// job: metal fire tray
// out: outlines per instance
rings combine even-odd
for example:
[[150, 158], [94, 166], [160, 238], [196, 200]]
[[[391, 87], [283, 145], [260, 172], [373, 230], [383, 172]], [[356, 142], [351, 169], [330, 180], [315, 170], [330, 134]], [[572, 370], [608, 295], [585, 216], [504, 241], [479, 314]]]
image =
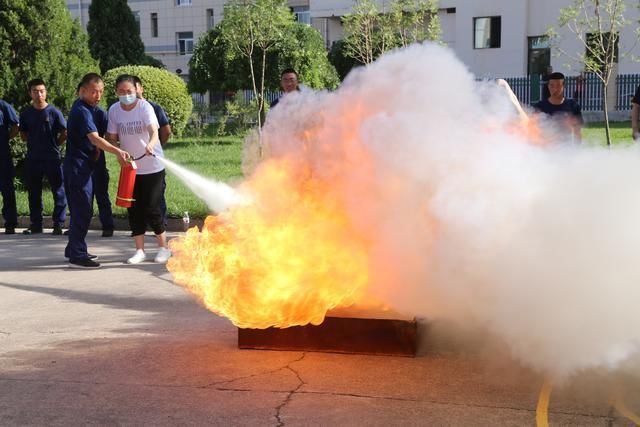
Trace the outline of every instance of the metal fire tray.
[[282, 329], [278, 328], [256, 329], [238, 329], [238, 348], [243, 349], [306, 351], [399, 356], [415, 357], [417, 345], [417, 324], [415, 320], [373, 319], [338, 317], [326, 317], [324, 322], [317, 326], [313, 325], [297, 326]]

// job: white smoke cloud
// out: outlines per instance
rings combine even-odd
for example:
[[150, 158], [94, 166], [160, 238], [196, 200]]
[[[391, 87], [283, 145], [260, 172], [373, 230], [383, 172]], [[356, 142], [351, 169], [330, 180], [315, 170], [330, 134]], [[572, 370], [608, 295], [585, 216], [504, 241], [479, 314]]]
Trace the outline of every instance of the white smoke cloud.
[[[372, 239], [371, 292], [404, 313], [481, 325], [508, 343], [513, 355], [535, 368], [561, 377], [589, 367], [616, 367], [640, 350], [640, 330], [635, 321], [640, 292], [640, 153], [636, 147], [604, 148], [559, 141], [543, 146], [528, 144], [524, 135], [508, 131], [508, 125], [517, 118], [503, 91], [494, 82], [477, 82], [450, 50], [429, 44], [386, 55], [373, 65], [354, 71], [335, 93], [295, 93], [287, 96], [270, 114], [264, 129], [265, 141], [272, 156], [293, 156], [306, 161], [316, 176], [342, 183], [337, 190], [346, 203], [354, 225]], [[353, 155], [353, 144], [360, 145], [370, 162]]]

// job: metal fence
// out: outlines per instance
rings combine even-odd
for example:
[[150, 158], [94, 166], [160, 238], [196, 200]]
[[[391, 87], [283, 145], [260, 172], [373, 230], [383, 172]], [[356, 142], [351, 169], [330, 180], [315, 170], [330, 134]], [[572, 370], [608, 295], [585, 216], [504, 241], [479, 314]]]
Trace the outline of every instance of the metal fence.
[[616, 110], [631, 110], [631, 100], [640, 84], [640, 74], [618, 74], [616, 81]]
[[[565, 76], [565, 96], [575, 99], [580, 103], [583, 111], [602, 111], [602, 104], [603, 92], [601, 81], [591, 73], [586, 73], [581, 76]], [[615, 86], [616, 96], [615, 106], [609, 108], [621, 111], [627, 111], [631, 109], [631, 99], [640, 85], [640, 74], [619, 74], [616, 78]], [[527, 105], [532, 105], [532, 91], [537, 90], [537, 99], [541, 99], [545, 83], [540, 78], [538, 88], [532, 88], [532, 76], [504, 78], [509, 84], [521, 103]], [[214, 100], [207, 94], [193, 93], [192, 98], [195, 106], [203, 106], [211, 103], [222, 102], [229, 98], [226, 94], [222, 94]], [[251, 102], [254, 98], [252, 90], [243, 90], [235, 93], [236, 99], [246, 102]], [[279, 91], [266, 91], [265, 96], [266, 102], [270, 103], [282, 95]]]
[[[565, 81], [565, 93], [568, 98], [576, 99], [580, 104], [583, 111], [602, 111], [602, 105], [603, 91], [601, 82], [595, 74], [587, 73], [582, 76], [566, 76]], [[627, 111], [631, 109], [631, 99], [640, 83], [640, 74], [621, 74], [617, 76], [615, 84], [616, 100], [615, 105], [611, 105], [609, 109], [614, 109], [620, 111]], [[520, 101], [524, 105], [532, 105], [532, 91], [537, 89], [538, 93], [537, 99], [540, 99], [544, 88], [545, 82], [540, 80], [538, 88], [532, 90], [532, 79], [530, 75], [525, 77], [508, 77], [504, 78], [509, 84]]]
[[[265, 91], [264, 98], [267, 103], [270, 103], [277, 99], [281, 96], [281, 92], [277, 91]], [[252, 90], [244, 90], [239, 93], [241, 95], [240, 99], [243, 99], [246, 103], [251, 102], [254, 98], [254, 94]]]

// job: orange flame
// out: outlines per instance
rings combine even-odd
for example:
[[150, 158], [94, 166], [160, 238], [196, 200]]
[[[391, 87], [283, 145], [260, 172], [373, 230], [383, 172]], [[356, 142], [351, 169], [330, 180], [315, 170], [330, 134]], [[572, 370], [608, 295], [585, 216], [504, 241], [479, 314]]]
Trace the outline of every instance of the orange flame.
[[247, 184], [254, 198], [252, 205], [234, 207], [219, 217], [207, 217], [201, 233], [195, 228], [190, 229], [185, 238], [174, 240], [171, 245], [174, 255], [167, 264], [176, 282], [189, 290], [209, 309], [228, 318], [238, 327], [249, 328], [283, 327], [322, 323], [327, 311], [335, 307], [352, 305], [362, 298], [368, 282], [368, 257], [366, 240], [353, 230], [345, 210], [329, 185], [311, 176], [308, 171], [287, 160], [271, 159], [263, 164]]

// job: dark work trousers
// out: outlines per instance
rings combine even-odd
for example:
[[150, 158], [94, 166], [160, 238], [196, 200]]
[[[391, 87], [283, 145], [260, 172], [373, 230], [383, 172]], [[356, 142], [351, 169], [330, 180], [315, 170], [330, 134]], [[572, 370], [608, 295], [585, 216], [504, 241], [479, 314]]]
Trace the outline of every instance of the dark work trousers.
[[2, 213], [5, 223], [5, 227], [17, 227], [17, 216], [16, 197], [14, 183], [15, 170], [13, 165], [13, 161], [11, 157], [8, 153], [0, 153], [0, 190], [3, 200], [2, 209]]
[[72, 261], [80, 261], [88, 258], [86, 238], [93, 213], [93, 198], [92, 171], [85, 167], [80, 167], [64, 164], [65, 188], [70, 210], [69, 240], [65, 250], [65, 256]]
[[133, 206], [127, 209], [132, 236], [142, 235], [145, 233], [147, 224], [157, 236], [165, 231], [160, 204], [162, 198], [163, 188], [162, 184], [165, 173], [165, 170], [156, 173], [139, 175], [136, 176], [134, 187], [134, 199]]
[[162, 213], [163, 223], [166, 230], [168, 223], [168, 217], [167, 206], [165, 198], [166, 184], [166, 176], [163, 176], [162, 185], [162, 198], [160, 204], [160, 208]]
[[92, 176], [94, 196], [98, 207], [99, 217], [103, 231], [112, 230], [114, 229], [114, 225], [112, 211], [112, 207], [108, 191], [109, 181], [109, 172], [106, 166], [105, 156], [104, 152], [101, 152], [98, 161], [96, 162]]
[[66, 219], [66, 211], [67, 203], [65, 195], [62, 165], [60, 159], [56, 158], [39, 160], [27, 158], [25, 164], [25, 181], [28, 191], [30, 217], [31, 229], [42, 229], [43, 215], [42, 216], [43, 205], [42, 201], [43, 179], [46, 176], [50, 186], [54, 202], [54, 207], [52, 215], [53, 225], [62, 228]]

